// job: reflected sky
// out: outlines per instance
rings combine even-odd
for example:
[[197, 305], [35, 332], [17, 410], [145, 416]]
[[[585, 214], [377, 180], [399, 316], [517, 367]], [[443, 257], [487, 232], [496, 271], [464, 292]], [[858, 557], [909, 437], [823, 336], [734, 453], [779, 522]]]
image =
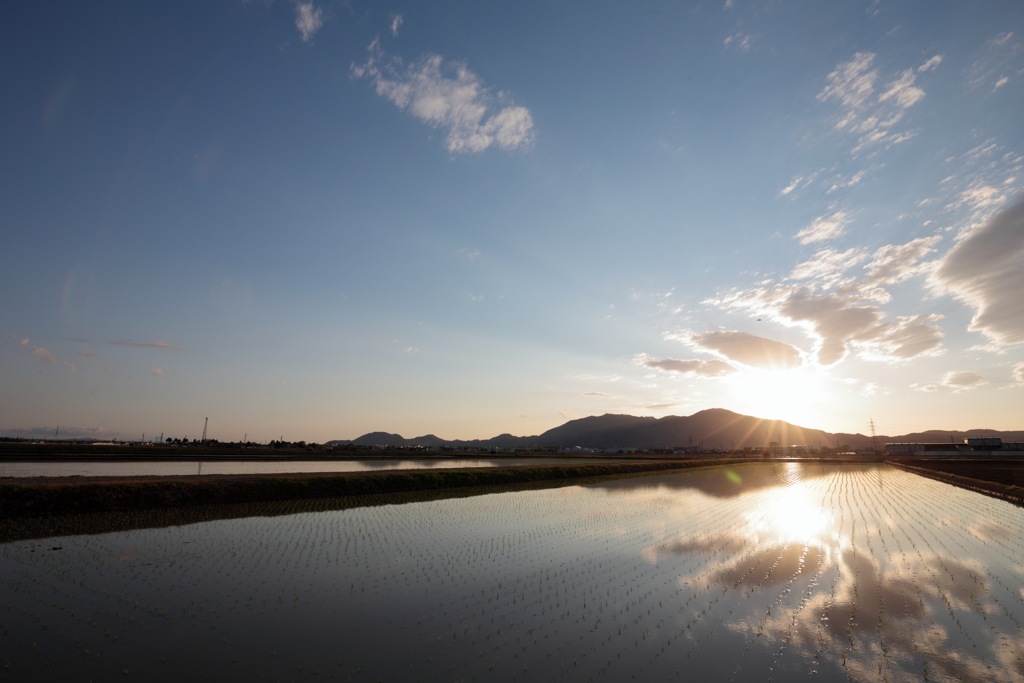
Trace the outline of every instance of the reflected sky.
[[8, 676], [74, 680], [140, 676], [147, 680], [177, 680], [193, 676], [263, 680], [630, 680], [823, 680], [827, 681], [1024, 680], [1024, 568], [1018, 546], [1024, 531], [1024, 511], [1012, 505], [884, 466], [827, 466], [793, 463], [747, 465], [578, 486], [342, 510], [324, 510], [86, 536], [64, 536], [0, 544], [0, 645]]
[[[230, 460], [212, 461], [190, 460], [166, 461], [157, 460], [141, 461], [91, 461], [87, 460], [0, 462], [0, 477], [137, 476], [181, 476], [203, 474], [258, 474], [324, 472], [356, 472], [401, 469], [439, 469], [465, 467], [493, 467], [523, 465], [576, 464], [594, 461], [585, 459], [547, 458], [421, 458], [415, 459], [372, 458], [360, 460]], [[596, 462], [609, 462], [605, 459]]]

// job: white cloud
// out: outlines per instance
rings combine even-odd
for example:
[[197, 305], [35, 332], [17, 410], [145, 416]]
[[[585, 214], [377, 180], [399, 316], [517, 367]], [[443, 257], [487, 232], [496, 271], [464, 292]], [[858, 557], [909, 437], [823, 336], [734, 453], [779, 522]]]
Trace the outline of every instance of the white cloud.
[[1024, 264], [1024, 199], [1012, 206], [996, 214], [984, 223], [968, 232], [954, 248], [947, 253], [934, 273], [933, 284], [938, 291], [949, 294], [970, 306], [975, 310], [969, 329], [983, 334], [999, 348], [1024, 343]]
[[838, 190], [852, 187], [859, 184], [865, 176], [865, 171], [862, 170], [847, 179], [837, 178], [829, 188], [826, 194], [830, 194]]
[[864, 107], [874, 91], [874, 84], [878, 77], [878, 71], [872, 68], [875, 57], [875, 53], [865, 52], [858, 52], [848, 62], [838, 65], [827, 77], [827, 85], [817, 96], [818, 101], [838, 100], [845, 109], [859, 109]]
[[152, 374], [157, 377], [163, 377], [165, 376], [165, 372], [163, 368], [155, 367], [152, 370]]
[[784, 196], [788, 195], [798, 188], [800, 184], [803, 180], [803, 176], [796, 176], [789, 184], [780, 191], [780, 195]]
[[858, 305], [847, 297], [839, 294], [819, 295], [803, 290], [796, 290], [788, 293], [777, 305], [778, 314], [794, 323], [808, 325], [819, 340], [817, 354], [819, 362], [824, 365], [831, 365], [842, 360], [852, 342], [869, 340], [878, 335], [882, 314], [876, 307]]
[[34, 347], [32, 350], [32, 354], [38, 358], [43, 362], [47, 364], [54, 365], [58, 364], [58, 360], [51, 352], [44, 348], [40, 347]]
[[663, 359], [651, 359], [644, 354], [640, 354], [635, 360], [636, 364], [668, 372], [678, 373], [690, 376], [717, 377], [736, 372], [736, 368], [720, 360], [715, 359], [709, 360], [700, 360], [696, 359], [684, 360], [667, 358]]
[[941, 320], [942, 316], [935, 314], [927, 316], [919, 315], [898, 317], [895, 323], [887, 324], [879, 328], [875, 336], [864, 340], [859, 346], [863, 349], [865, 357], [881, 360], [906, 360], [918, 357], [940, 355], [943, 336], [940, 328], [932, 323]]
[[925, 97], [925, 91], [916, 84], [917, 75], [936, 68], [942, 61], [941, 55], [935, 55], [917, 68], [904, 69], [890, 79], [882, 93], [877, 94], [876, 85], [880, 77], [878, 69], [874, 66], [876, 54], [868, 52], [858, 52], [849, 61], [840, 64], [828, 74], [825, 86], [816, 98], [822, 102], [833, 101], [839, 103], [840, 117], [834, 127], [838, 130], [844, 130], [857, 135], [857, 141], [850, 152], [857, 154], [870, 147], [881, 145], [888, 147], [910, 139], [917, 134], [910, 131], [894, 132], [894, 128], [904, 117], [904, 112]]
[[843, 211], [835, 211], [829, 214], [818, 217], [810, 224], [798, 232], [795, 236], [803, 245], [837, 238], [845, 232], [845, 228], [849, 221], [849, 216]]
[[764, 368], [793, 368], [802, 365], [802, 355], [797, 348], [785, 343], [738, 331], [718, 330], [697, 334], [683, 333], [672, 336], [694, 346], [699, 349], [717, 354], [745, 365]]
[[404, 20], [403, 15], [395, 13], [391, 13], [390, 17], [391, 19], [390, 30], [392, 35], [396, 37], [398, 36], [400, 27], [402, 26]]
[[942, 351], [943, 335], [938, 323], [942, 316], [925, 314], [900, 317], [889, 323], [879, 306], [892, 298], [884, 286], [931, 272], [931, 264], [919, 262], [934, 249], [937, 237], [914, 239], [906, 244], [883, 247], [875, 252], [863, 279], [848, 274], [848, 269], [866, 258], [865, 251], [853, 249], [842, 252], [826, 249], [820, 251], [810, 260], [797, 265], [791, 274], [778, 283], [751, 289], [734, 291], [722, 297], [706, 300], [704, 304], [769, 316], [786, 325], [803, 327], [815, 341], [815, 352], [819, 364], [831, 365], [841, 361], [852, 350], [868, 361], [902, 362], [915, 357], [939, 355]]
[[998, 189], [981, 181], [977, 181], [959, 194], [956, 200], [947, 207], [953, 209], [964, 207], [978, 214], [987, 212], [1005, 203], [1007, 197]]
[[886, 102], [892, 100], [901, 108], [909, 108], [925, 97], [924, 91], [915, 85], [915, 80], [916, 76], [914, 70], [907, 69], [903, 72], [898, 79], [890, 83], [887, 90], [879, 97], [879, 102]]
[[1014, 365], [1011, 372], [1012, 374], [1012, 378], [1016, 385], [1020, 386], [1024, 386], [1024, 362], [1021, 362]]
[[1018, 74], [1022, 73], [1020, 58], [1022, 51], [1022, 45], [1013, 32], [1003, 32], [987, 42], [985, 52], [968, 69], [967, 85], [971, 88], [977, 88], [991, 84], [992, 90], [997, 90], [1005, 86], [1008, 81], [1007, 73], [1012, 74]]
[[918, 72], [924, 72], [929, 71], [939, 66], [943, 59], [943, 55], [939, 54], [936, 54], [923, 63], [917, 68]]
[[874, 396], [878, 394], [879, 388], [876, 383], [866, 383], [859, 393], [862, 397], [869, 397]]
[[866, 254], [863, 250], [852, 248], [841, 252], [830, 249], [824, 249], [817, 252], [812, 258], [797, 265], [786, 279], [794, 281], [813, 280], [821, 289], [828, 289], [840, 283], [845, 272], [866, 258]]
[[991, 41], [993, 45], [1001, 47], [1009, 44], [1014, 35], [1014, 32], [1004, 32], [996, 37]]
[[455, 62], [445, 63], [440, 55], [427, 55], [416, 63], [405, 65], [400, 58], [384, 55], [377, 39], [368, 48], [369, 56], [364, 64], [351, 66], [351, 74], [357, 78], [367, 77], [373, 81], [377, 93], [405, 111], [434, 127], [447, 130], [446, 147], [451, 153], [481, 152], [493, 146], [508, 150], [525, 147], [533, 141], [533, 121], [528, 109], [510, 104], [500, 105], [508, 97], [503, 94], [493, 95], [464, 63]]
[[751, 35], [739, 33], [734, 33], [726, 37], [723, 42], [725, 47], [734, 47], [744, 52], [749, 50], [751, 45]]
[[942, 238], [940, 234], [931, 236], [918, 238], [901, 245], [887, 245], [880, 248], [874, 253], [872, 261], [865, 267], [871, 284], [875, 286], [900, 282], [923, 273], [930, 267], [920, 263], [921, 259], [935, 250], [935, 246]]
[[295, 10], [296, 14], [295, 25], [299, 32], [302, 40], [306, 42], [310, 41], [314, 36], [322, 27], [325, 20], [323, 10], [314, 6], [313, 1], [296, 3]]
[[49, 365], [57, 365], [59, 361], [49, 350], [32, 344], [29, 338], [24, 338], [18, 341], [21, 346], [42, 362]]
[[957, 393], [971, 390], [988, 383], [979, 373], [971, 371], [951, 371], [946, 374], [941, 383], [942, 385], [952, 389]]

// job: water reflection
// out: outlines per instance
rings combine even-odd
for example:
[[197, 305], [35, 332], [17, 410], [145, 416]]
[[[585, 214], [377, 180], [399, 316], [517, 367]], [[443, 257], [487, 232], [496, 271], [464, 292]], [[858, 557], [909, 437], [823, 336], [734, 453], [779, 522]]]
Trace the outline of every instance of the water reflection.
[[0, 477], [64, 477], [177, 476], [227, 474], [273, 474], [329, 472], [358, 472], [403, 469], [439, 469], [469, 467], [496, 467], [526, 465], [577, 464], [591, 462], [609, 462], [609, 459], [559, 458], [516, 458], [508, 457], [486, 458], [426, 457], [413, 459], [385, 458], [300, 460], [113, 460], [11, 461], [0, 461]]
[[745, 513], [745, 532], [756, 542], [780, 544], [800, 543], [824, 546], [829, 540], [835, 540], [838, 532], [833, 523], [834, 518], [831, 512], [820, 505], [820, 501], [812, 499], [812, 494], [807, 486], [798, 482], [785, 487], [772, 489], [766, 493], [760, 506]]
[[[825, 681], [1024, 680], [1024, 571], [1018, 545], [1024, 531], [1024, 509], [885, 467], [749, 466], [732, 468], [739, 485], [722, 471], [653, 476], [644, 479], [340, 510], [325, 509], [91, 536], [66, 536], [0, 545], [0, 645], [7, 677], [60, 680], [138, 677], [148, 680], [180, 680], [187, 677], [264, 680], [631, 680], [795, 680], [810, 676]], [[739, 486], [730, 496], [704, 493], [711, 481], [714, 487]]]

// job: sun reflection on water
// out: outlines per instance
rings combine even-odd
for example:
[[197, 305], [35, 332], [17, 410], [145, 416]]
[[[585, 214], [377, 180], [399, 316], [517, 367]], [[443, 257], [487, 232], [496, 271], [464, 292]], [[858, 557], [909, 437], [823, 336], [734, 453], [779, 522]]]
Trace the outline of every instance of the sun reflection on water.
[[746, 513], [747, 533], [756, 542], [786, 545], [796, 543], [808, 545], [826, 546], [838, 542], [838, 534], [835, 528], [833, 515], [816, 501], [807, 487], [801, 483], [795, 483], [766, 491], [758, 499], [758, 505]]

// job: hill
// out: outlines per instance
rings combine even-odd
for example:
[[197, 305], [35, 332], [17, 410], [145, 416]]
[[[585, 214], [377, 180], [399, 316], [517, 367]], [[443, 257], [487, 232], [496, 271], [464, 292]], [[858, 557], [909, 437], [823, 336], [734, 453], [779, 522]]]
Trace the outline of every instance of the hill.
[[[767, 420], [717, 408], [704, 410], [689, 416], [643, 417], [620, 414], [608, 414], [575, 419], [536, 436], [518, 436], [503, 434], [490, 439], [468, 440], [446, 440], [432, 434], [411, 438], [387, 432], [371, 432], [352, 441], [331, 441], [326, 445], [352, 444], [365, 447], [401, 447], [479, 449], [523, 449], [535, 447], [565, 449], [623, 450], [627, 449], [734, 450], [747, 448], [758, 449], [777, 443], [784, 446], [805, 445], [816, 450], [822, 448], [867, 449], [872, 447], [872, 437], [861, 434], [831, 433], [778, 420]], [[968, 432], [935, 431], [897, 436], [877, 435], [874, 440], [879, 445], [894, 441], [919, 441], [946, 442], [952, 437], [958, 441], [968, 436], [1000, 436], [1007, 441], [1024, 441], [1024, 432], [998, 432], [991, 430], [972, 430]]]

